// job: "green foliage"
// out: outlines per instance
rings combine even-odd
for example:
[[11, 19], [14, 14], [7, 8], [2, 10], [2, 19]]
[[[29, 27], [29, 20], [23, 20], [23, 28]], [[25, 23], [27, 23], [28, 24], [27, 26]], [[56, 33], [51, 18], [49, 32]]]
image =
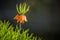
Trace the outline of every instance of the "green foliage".
[[2, 22], [0, 19], [0, 40], [41, 40], [41, 38], [34, 37], [32, 33], [30, 36], [28, 32], [29, 30], [30, 29], [25, 30], [21, 29], [18, 28], [18, 26], [17, 24], [15, 29], [14, 31], [14, 26], [9, 23], [11, 22], [7, 21]]
[[28, 12], [30, 7], [28, 4], [28, 7], [26, 3], [21, 4], [23, 3], [20, 3], [19, 8], [17, 3], [16, 8], [16, 9], [19, 14], [24, 14]]

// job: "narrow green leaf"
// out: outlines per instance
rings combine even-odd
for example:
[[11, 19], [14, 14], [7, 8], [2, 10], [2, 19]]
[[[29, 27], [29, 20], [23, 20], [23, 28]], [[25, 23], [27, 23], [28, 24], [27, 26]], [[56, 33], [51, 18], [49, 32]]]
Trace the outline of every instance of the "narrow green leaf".
[[16, 4], [16, 9], [19, 14], [20, 12], [18, 8], [18, 4]]

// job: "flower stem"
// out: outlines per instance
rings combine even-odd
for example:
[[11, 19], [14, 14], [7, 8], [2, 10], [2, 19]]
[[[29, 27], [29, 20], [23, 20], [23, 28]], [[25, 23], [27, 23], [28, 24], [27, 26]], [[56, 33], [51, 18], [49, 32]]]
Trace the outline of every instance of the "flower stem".
[[21, 22], [19, 25], [19, 26], [21, 30]]

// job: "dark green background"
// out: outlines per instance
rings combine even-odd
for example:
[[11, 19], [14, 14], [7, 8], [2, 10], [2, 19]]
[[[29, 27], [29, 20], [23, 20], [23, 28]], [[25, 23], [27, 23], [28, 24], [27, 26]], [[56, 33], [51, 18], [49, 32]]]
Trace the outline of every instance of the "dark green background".
[[17, 2], [18, 3], [22, 3], [26, 1], [27, 3], [27, 4], [31, 6], [30, 11], [26, 13], [26, 14], [28, 21], [27, 23], [22, 24], [22, 27], [25, 29], [29, 28], [31, 33], [33, 33], [38, 36], [40, 35], [43, 39], [44, 37], [44, 40], [60, 40], [58, 39], [60, 35], [60, 24], [59, 26], [60, 20], [59, 21], [60, 17], [58, 16], [60, 16], [59, 11], [59, 2], [55, 0], [0, 0], [0, 19], [3, 20], [8, 20], [15, 25], [17, 24], [16, 21], [13, 20], [14, 16], [17, 14], [16, 7]]

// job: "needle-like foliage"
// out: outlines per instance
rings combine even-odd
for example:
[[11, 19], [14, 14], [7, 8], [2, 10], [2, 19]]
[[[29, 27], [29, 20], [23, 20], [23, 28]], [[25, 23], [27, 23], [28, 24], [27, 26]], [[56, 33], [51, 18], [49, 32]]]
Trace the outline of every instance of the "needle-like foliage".
[[15, 29], [14, 31], [14, 26], [9, 23], [11, 22], [7, 21], [2, 22], [0, 19], [0, 40], [41, 40], [41, 38], [38, 38], [33, 36], [33, 33], [29, 35], [28, 30], [29, 32], [29, 29], [25, 30], [21, 29], [18, 28], [18, 26], [17, 24]]

